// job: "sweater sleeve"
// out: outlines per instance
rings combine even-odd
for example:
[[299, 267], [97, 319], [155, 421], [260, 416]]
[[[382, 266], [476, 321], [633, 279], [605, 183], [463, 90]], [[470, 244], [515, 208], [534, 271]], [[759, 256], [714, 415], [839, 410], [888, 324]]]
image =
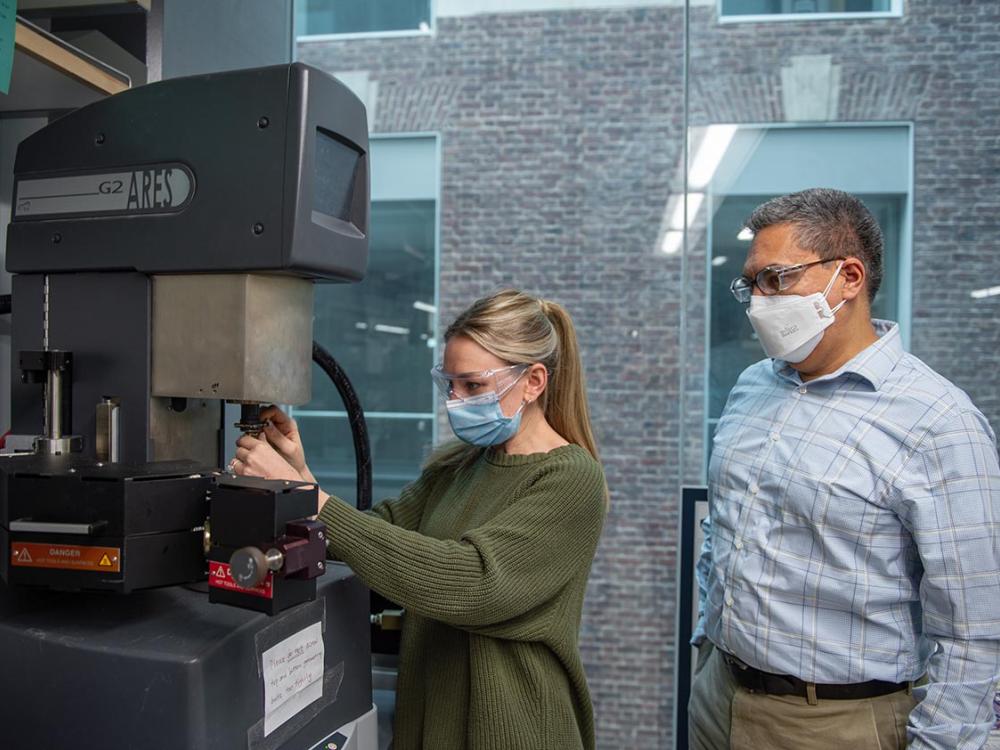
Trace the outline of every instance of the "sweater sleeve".
[[427, 499], [433, 483], [426, 472], [415, 481], [404, 487], [398, 498], [385, 500], [372, 507], [370, 515], [377, 517], [397, 527], [413, 531], [418, 528], [423, 514]]
[[330, 553], [349, 564], [373, 590], [418, 615], [467, 629], [499, 624], [524, 614], [554, 597], [574, 575], [591, 564], [604, 519], [604, 483], [602, 470], [596, 462], [547, 465], [509, 507], [488, 522], [467, 532], [460, 540], [440, 540], [389, 524], [386, 520], [359, 512], [333, 497], [325, 504], [318, 517], [327, 525]]

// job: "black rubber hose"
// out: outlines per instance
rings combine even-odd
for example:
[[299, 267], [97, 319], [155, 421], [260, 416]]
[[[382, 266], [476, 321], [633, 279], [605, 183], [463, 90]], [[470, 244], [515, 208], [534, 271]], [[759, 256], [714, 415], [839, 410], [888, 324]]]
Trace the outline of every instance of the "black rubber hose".
[[372, 465], [369, 439], [363, 409], [352, 385], [345, 372], [328, 351], [314, 340], [312, 359], [328, 376], [336, 388], [345, 407], [353, 439], [356, 459], [357, 489], [356, 505], [359, 510], [367, 510], [371, 508], [372, 498]]
[[10, 294], [0, 295], [0, 315], [6, 314], [10, 314], [12, 311], [12, 298]]

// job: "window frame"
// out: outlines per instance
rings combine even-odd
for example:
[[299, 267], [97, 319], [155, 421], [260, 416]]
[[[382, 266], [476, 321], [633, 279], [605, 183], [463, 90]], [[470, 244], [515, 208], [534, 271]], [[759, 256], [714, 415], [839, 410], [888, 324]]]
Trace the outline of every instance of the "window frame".
[[[909, 351], [912, 330], [913, 266], [913, 236], [915, 176], [915, 126], [913, 121], [842, 121], [807, 122], [708, 123], [712, 125], [735, 125], [738, 130], [842, 129], [853, 128], [905, 128], [908, 136], [908, 172], [907, 199], [904, 205], [900, 238], [897, 320], [904, 349]], [[712, 226], [716, 197], [709, 184], [706, 188], [705, 208], [707, 217], [705, 229], [705, 293], [706, 305], [704, 327], [705, 366], [701, 379], [703, 394], [702, 406], [704, 417], [702, 421], [703, 448], [701, 466], [702, 481], [707, 483], [709, 462], [711, 453], [709, 449], [719, 418], [710, 417], [710, 378], [712, 309], [711, 305], [712, 251]], [[685, 167], [685, 184], [690, 166]]]
[[750, 23], [760, 23], [808, 21], [867, 20], [876, 19], [899, 18], [903, 16], [903, 0], [891, 0], [891, 7], [889, 11], [845, 12], [823, 13], [778, 13], [747, 15], [726, 15], [723, 11], [723, 0], [716, 0], [716, 7], [718, 24]]
[[[437, 32], [437, 0], [429, 0], [430, 12], [430, 21], [428, 30], [414, 29], [390, 30], [381, 31], [316, 34], [307, 34], [299, 35], [293, 27], [293, 33], [296, 44], [303, 43], [319, 43], [337, 41], [349, 41], [371, 39], [420, 37], [434, 37]], [[293, 6], [293, 24], [295, 11]]]
[[[434, 298], [433, 329], [435, 333], [433, 349], [437, 355], [440, 349], [441, 320], [440, 311], [441, 248], [442, 174], [442, 135], [436, 131], [408, 131], [395, 133], [369, 133], [369, 142], [403, 141], [421, 139], [433, 140], [435, 152], [434, 163], [435, 176], [434, 237]], [[366, 411], [365, 416], [372, 419], [405, 420], [428, 419], [431, 425], [431, 447], [439, 444], [439, 403], [438, 392], [428, 372], [426, 384], [430, 407], [429, 412], [394, 412]], [[289, 415], [296, 419], [313, 419], [344, 418], [348, 414], [340, 409], [330, 410], [313, 410], [288, 406], [287, 410]], [[373, 485], [377, 480], [377, 469], [373, 468]]]

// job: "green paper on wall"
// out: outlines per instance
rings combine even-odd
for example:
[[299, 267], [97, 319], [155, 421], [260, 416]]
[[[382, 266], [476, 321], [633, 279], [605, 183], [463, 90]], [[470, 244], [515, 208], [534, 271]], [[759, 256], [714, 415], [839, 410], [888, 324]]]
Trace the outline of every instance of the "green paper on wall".
[[0, 0], [0, 93], [8, 94], [12, 70], [14, 52], [15, 34], [16, 0]]

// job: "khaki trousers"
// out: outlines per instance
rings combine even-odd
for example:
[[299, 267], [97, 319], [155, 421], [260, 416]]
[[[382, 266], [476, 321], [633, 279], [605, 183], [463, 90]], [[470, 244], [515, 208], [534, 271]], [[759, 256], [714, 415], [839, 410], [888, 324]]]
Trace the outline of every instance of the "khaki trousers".
[[707, 639], [699, 649], [697, 665], [688, 708], [689, 724], [689, 749], [694, 750], [905, 750], [908, 715], [915, 705], [913, 697], [905, 691], [869, 699], [851, 700], [820, 700], [811, 706], [805, 698], [752, 693], [736, 684], [717, 649]]

